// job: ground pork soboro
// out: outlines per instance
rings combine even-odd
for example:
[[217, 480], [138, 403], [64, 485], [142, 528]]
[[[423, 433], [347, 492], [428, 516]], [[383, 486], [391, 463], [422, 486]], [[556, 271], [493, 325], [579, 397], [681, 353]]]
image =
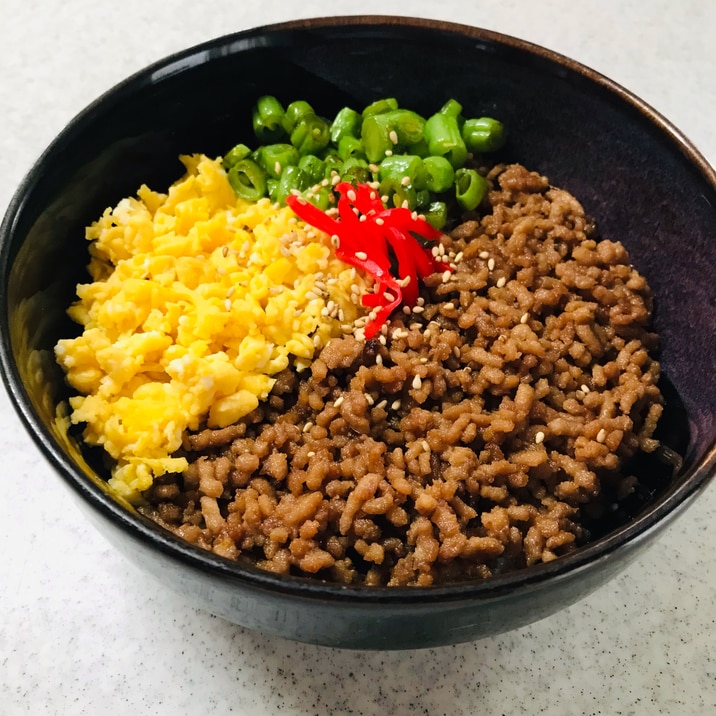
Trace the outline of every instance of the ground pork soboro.
[[480, 578], [557, 558], [589, 538], [580, 521], [583, 508], [600, 502], [602, 485], [611, 484], [612, 493], [628, 494], [634, 482], [621, 469], [638, 450], [654, 450], [653, 431], [663, 406], [657, 386], [656, 337], [649, 329], [651, 301], [647, 282], [632, 268], [622, 244], [600, 238], [575, 198], [519, 165], [497, 167], [490, 172], [489, 207], [483, 217], [461, 223], [443, 243], [458, 267], [452, 275], [435, 274], [425, 281], [417, 308], [396, 313], [379, 338], [364, 343], [351, 336], [331, 340], [303, 374], [288, 369], [280, 375], [269, 400], [235, 426], [186, 436], [183, 446], [192, 464], [183, 476], [163, 476], [147, 495], [152, 516], [187, 540], [231, 559], [243, 554], [268, 571], [308, 575], [341, 583], [377, 585], [425, 585]]

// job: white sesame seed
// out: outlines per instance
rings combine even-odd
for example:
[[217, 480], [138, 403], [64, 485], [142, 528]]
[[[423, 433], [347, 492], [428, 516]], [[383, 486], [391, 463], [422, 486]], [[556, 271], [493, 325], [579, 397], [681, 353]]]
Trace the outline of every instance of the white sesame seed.
[[341, 181], [341, 177], [337, 174], [336, 174], [332, 177], [331, 182], [333, 186], [336, 186]]
[[607, 434], [605, 429], [601, 428], [598, 433], [596, 437], [597, 442], [602, 443], [605, 441]]
[[382, 366], [383, 364], [383, 360], [382, 355], [378, 354], [377, 356], [376, 354], [375, 361], [376, 365]]
[[420, 363], [424, 364], [428, 362], [429, 359], [426, 357], [424, 356], [419, 359]]
[[489, 252], [485, 251], [481, 251], [479, 254], [479, 258], [484, 259], [488, 259], [490, 255]]
[[226, 298], [231, 298], [233, 295], [235, 291], [235, 286], [230, 286], [226, 293]]
[[385, 156], [391, 156], [393, 155], [393, 151], [388, 149], [389, 150], [385, 150]]
[[504, 277], [500, 277], [496, 282], [496, 287], [501, 288], [505, 286], [506, 282], [507, 279]]
[[302, 432], [305, 433], [309, 432], [313, 426], [313, 423], [309, 421], [304, 425], [303, 430]]
[[[368, 166], [369, 170], [373, 173], [378, 173], [380, 169], [379, 165], [373, 164], [375, 163], [370, 163]], [[373, 196], [371, 196], [371, 199], [373, 200], [376, 198]]]
[[390, 141], [395, 145], [399, 144], [398, 143], [398, 136], [396, 131], [395, 130], [391, 130], [389, 134]]
[[353, 189], [349, 189], [346, 195], [348, 199], [352, 202], [355, 202], [357, 197], [355, 192]]
[[355, 255], [358, 260], [364, 261], [368, 259], [367, 253], [360, 251], [355, 253]]
[[340, 238], [338, 235], [334, 234], [331, 237], [331, 243], [334, 247], [335, 248], [339, 248], [340, 246]]
[[453, 355], [457, 358], [459, 359], [461, 355], [460, 349], [458, 346], [454, 346], [453, 349]]
[[221, 251], [222, 255], [224, 258], [228, 256], [229, 250], [228, 246], [223, 246]]
[[520, 321], [521, 324], [526, 324], [529, 319], [529, 314], [530, 313], [526, 312], [521, 316]]
[[395, 400], [391, 405], [391, 409], [393, 410], [397, 410], [400, 409], [401, 405], [401, 401], [398, 399], [399, 400]]
[[541, 444], [545, 438], [545, 435], [543, 431], [538, 431], [535, 436], [534, 440], [536, 444]]
[[494, 270], [495, 266], [495, 262], [494, 258], [490, 258], [488, 261], [487, 266], [489, 271], [490, 271]]
[[274, 170], [276, 174], [280, 174], [281, 172], [281, 167], [282, 169], [280, 162], [277, 160], [274, 165]]
[[425, 452], [429, 452], [431, 451], [430, 446], [426, 439], [421, 441], [421, 446]]
[[423, 312], [424, 311], [424, 307], [419, 305], [417, 305], [412, 308], [412, 313], [415, 314], [419, 314]]
[[364, 396], [368, 404], [372, 406], [373, 404], [374, 406], [374, 398], [368, 393], [364, 393]]
[[444, 309], [447, 310], [454, 310], [455, 306], [453, 302], [449, 302], [444, 304]]
[[337, 408], [342, 404], [344, 400], [344, 396], [342, 395], [341, 394], [334, 402], [334, 407]]
[[421, 388], [422, 384], [422, 380], [420, 376], [419, 375], [415, 375], [412, 382], [412, 387], [417, 390]]
[[463, 258], [464, 254], [462, 251], [459, 251], [454, 257], [454, 261], [455, 263], [459, 263]]
[[380, 331], [382, 335], [386, 336], [388, 332], [388, 327], [386, 323], [382, 324]]
[[408, 176], [403, 176], [401, 180], [401, 185], [404, 186], [408, 186], [411, 182], [411, 178]]
[[419, 296], [416, 301], [417, 305], [420, 306], [424, 306], [425, 302], [425, 299], [421, 296]]
[[316, 451], [311, 451], [307, 452], [307, 457], [310, 458], [314, 457], [316, 453], [314, 452]]
[[580, 386], [581, 390], [586, 394], [590, 392], [590, 388], [585, 384], [584, 384]]
[[381, 334], [378, 339], [382, 346], [383, 345], [387, 345], [387, 340], [386, 336]]
[[375, 223], [378, 225], [382, 225], [384, 224], [384, 220], [381, 218], [379, 217], [375, 219]]
[[305, 298], [310, 301], [310, 300], [314, 300], [319, 298], [319, 295], [312, 291], [307, 291], [305, 295]]
[[415, 322], [410, 324], [409, 328], [412, 330], [416, 330], [417, 331], [422, 329], [422, 324], [417, 322]]
[[387, 405], [387, 400], [383, 399], [385, 400], [381, 400], [375, 407], [380, 409], [384, 409]]
[[388, 291], [385, 291], [383, 295], [386, 300], [390, 302], [391, 301], [393, 301], [395, 297]]
[[227, 297], [225, 300], [225, 307], [226, 311], [230, 311], [232, 306], [232, 302], [231, 302], [230, 298]]
[[411, 313], [411, 308], [408, 306], [403, 306], [403, 313], [407, 315]]

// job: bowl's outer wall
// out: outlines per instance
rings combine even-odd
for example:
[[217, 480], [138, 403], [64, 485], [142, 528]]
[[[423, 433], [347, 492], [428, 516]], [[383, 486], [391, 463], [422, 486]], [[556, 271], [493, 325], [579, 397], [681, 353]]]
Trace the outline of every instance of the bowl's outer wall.
[[552, 578], [522, 584], [520, 588], [476, 595], [467, 590], [460, 596], [433, 602], [407, 598], [400, 603], [375, 601], [369, 604], [333, 598], [329, 595], [313, 597], [243, 583], [232, 574], [208, 573], [194, 565], [138, 541], [114, 521], [104, 519], [82, 499], [76, 500], [90, 520], [109, 541], [148, 575], [198, 607], [242, 626], [268, 634], [338, 648], [395, 650], [433, 647], [475, 640], [525, 626], [573, 604], [586, 596], [628, 567], [687, 507], [695, 495], [659, 523], [615, 552], [606, 554], [583, 567]]
[[[493, 115], [506, 122], [511, 138], [500, 158], [524, 163], [575, 194], [598, 220], [604, 236], [624, 243], [655, 292], [664, 368], [685, 403], [691, 436], [686, 467], [704, 459], [714, 441], [716, 334], [716, 188], [678, 143], [614, 90], [515, 42], [497, 43], [491, 34], [440, 25], [437, 30], [406, 20], [365, 25], [354, 19], [344, 24], [241, 33], [187, 53], [124, 82], [82, 113], [44, 154], [18, 194], [3, 225], [3, 297], [7, 311], [3, 350], [5, 380], [26, 421], [44, 423], [35, 438], [71, 486], [93, 505], [94, 516], [124, 551], [156, 571], [174, 573], [166, 580], [181, 590], [172, 558], [153, 556], [139, 530], [117, 531], [120, 522], [93, 471], [53, 422], [58, 401], [67, 396], [62, 376], [51, 356], [57, 338], [77, 331], [64, 314], [87, 263], [84, 227], [122, 197], [133, 194], [143, 182], [162, 190], [183, 172], [176, 156], [197, 151], [217, 156], [236, 143], [250, 139], [250, 109], [257, 96], [269, 92], [285, 102], [305, 98], [328, 117], [345, 104], [359, 107], [380, 96], [395, 96], [400, 103], [428, 115], [450, 97], [460, 99], [468, 116]], [[619, 568], [619, 559], [610, 565], [597, 561], [572, 578], [502, 594], [475, 606], [474, 618], [463, 608], [453, 610], [455, 631], [434, 632], [436, 625], [423, 625], [422, 644], [472, 639], [537, 619], [584, 595]], [[293, 613], [290, 599], [279, 604], [286, 622], [272, 624], [261, 603], [280, 598], [257, 593], [235, 596], [236, 608], [225, 606], [229, 591], [217, 584], [197, 595], [215, 611], [242, 623], [296, 638], [331, 641], [309, 624], [316, 619], [339, 629], [347, 607], [317, 600]], [[392, 632], [380, 618], [366, 620], [362, 631], [350, 620], [354, 644], [385, 646], [384, 634], [396, 643], [406, 644], [407, 616]], [[65, 456], [58, 455], [49, 431], [93, 482], [84, 484], [72, 476]], [[13, 358], [31, 403], [15, 381]], [[182, 563], [194, 585], [196, 568]], [[636, 548], [625, 545], [624, 560]]]

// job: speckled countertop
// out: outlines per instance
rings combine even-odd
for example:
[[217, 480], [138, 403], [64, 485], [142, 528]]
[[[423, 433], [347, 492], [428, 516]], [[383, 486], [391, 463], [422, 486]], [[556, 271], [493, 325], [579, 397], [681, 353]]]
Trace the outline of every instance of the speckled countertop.
[[[256, 635], [196, 610], [148, 580], [100, 537], [82, 516], [22, 430], [3, 390], [0, 394], [0, 452], [3, 461], [0, 537], [0, 714], [198, 714], [385, 715], [650, 714], [691, 715], [716, 713], [716, 554], [714, 547], [715, 484], [629, 571], [568, 610], [519, 631], [457, 647], [394, 653], [336, 651]], [[219, 35], [275, 21], [320, 15], [386, 13], [423, 16], [478, 25], [530, 40], [582, 61], [631, 89], [673, 121], [716, 164], [716, 3], [697, 0], [650, 1], [600, 0], [520, 2], [513, 0], [374, 1], [308, 0], [298, 3], [246, 0], [191, 1], [125, 0], [2, 0], [0, 7], [0, 211], [4, 211], [17, 184], [44, 147], [77, 111], [122, 78], [165, 55]]]

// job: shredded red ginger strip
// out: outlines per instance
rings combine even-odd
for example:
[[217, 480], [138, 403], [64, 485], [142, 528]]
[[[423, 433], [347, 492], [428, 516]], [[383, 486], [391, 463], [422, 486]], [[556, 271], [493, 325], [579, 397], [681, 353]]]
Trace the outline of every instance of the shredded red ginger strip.
[[[371, 338], [377, 333], [393, 311], [401, 304], [411, 307], [415, 305], [419, 292], [418, 281], [437, 271], [451, 270], [448, 265], [437, 261], [429, 250], [422, 246], [415, 235], [428, 240], [438, 240], [442, 234], [423, 219], [417, 217], [407, 208], [385, 208], [376, 191], [367, 185], [342, 182], [335, 187], [339, 195], [337, 205], [339, 218], [335, 219], [301, 197], [292, 194], [286, 200], [288, 205], [301, 220], [332, 236], [336, 257], [366, 272], [374, 278], [376, 285], [374, 293], [362, 295], [362, 304], [373, 309], [365, 330], [365, 338]], [[391, 275], [391, 264], [388, 247], [392, 248], [397, 262], [398, 277]]]

